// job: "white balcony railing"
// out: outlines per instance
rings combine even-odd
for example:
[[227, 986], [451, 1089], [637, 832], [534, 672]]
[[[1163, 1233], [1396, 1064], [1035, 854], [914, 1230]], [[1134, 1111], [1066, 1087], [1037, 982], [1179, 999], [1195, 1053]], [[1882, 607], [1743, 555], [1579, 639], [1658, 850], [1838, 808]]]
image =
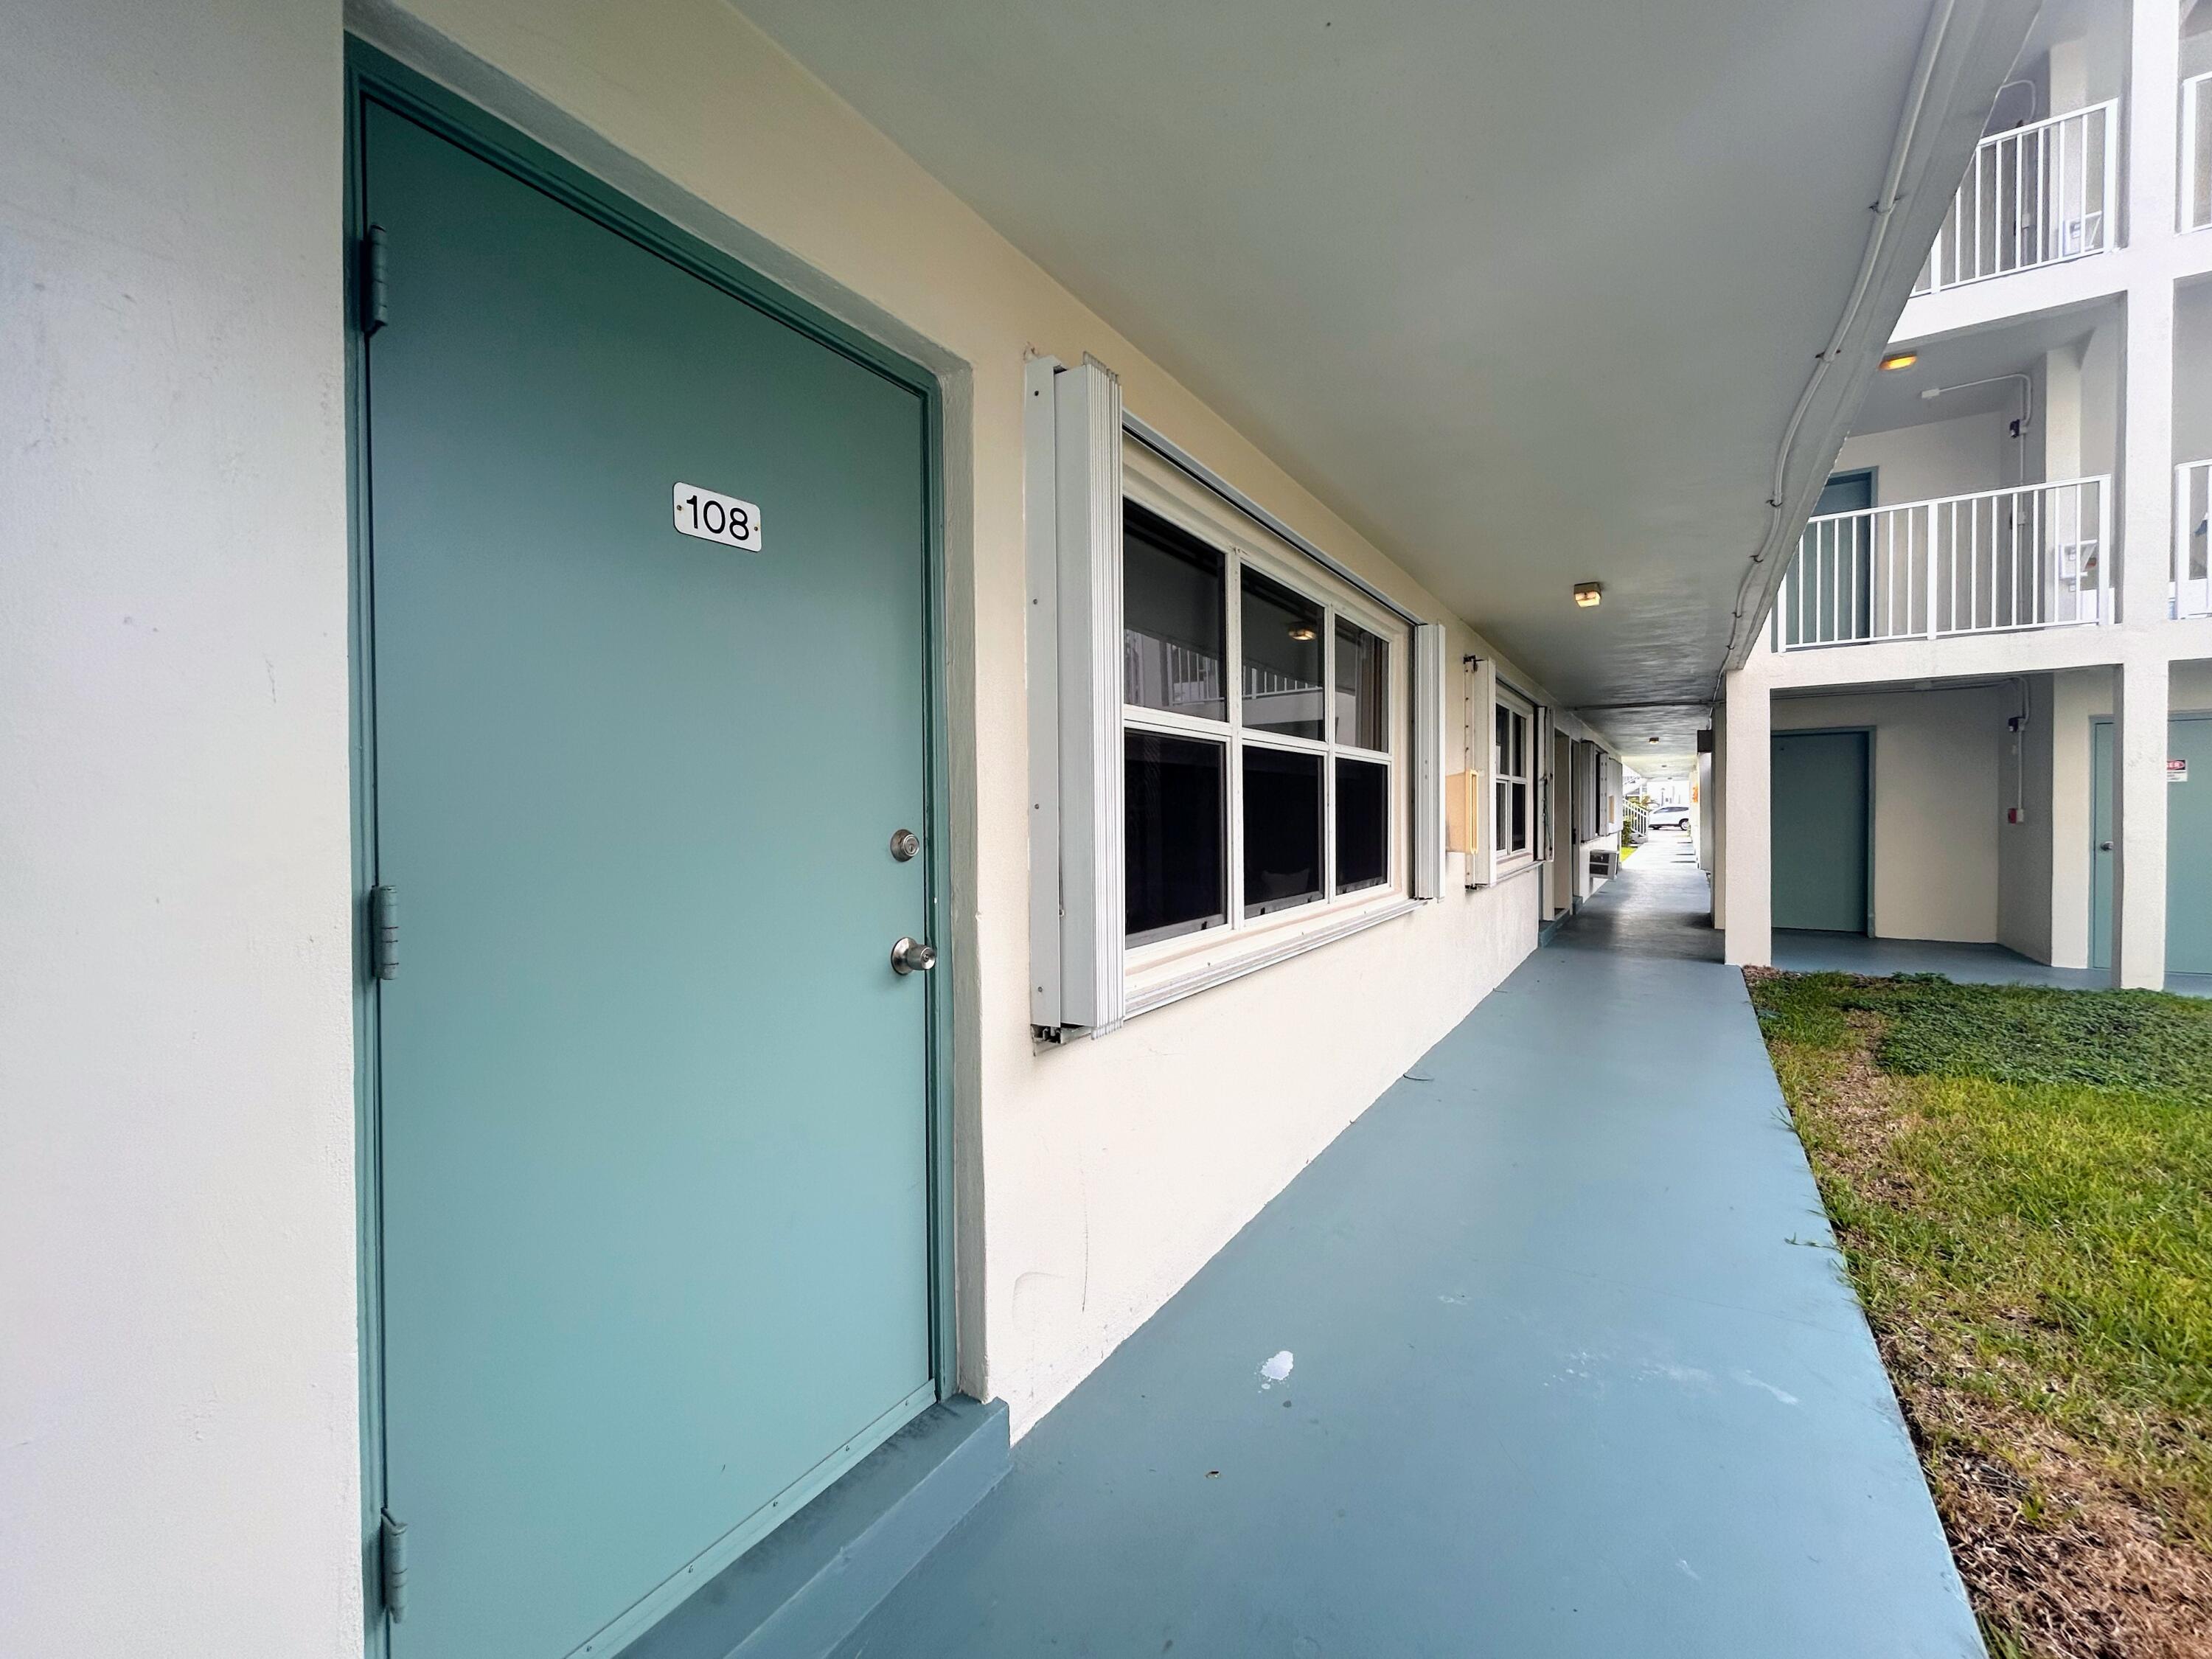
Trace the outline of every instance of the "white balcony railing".
[[2182, 83], [2182, 111], [2180, 174], [2180, 217], [2182, 230], [2191, 231], [2212, 227], [2212, 72], [2187, 78]]
[[2108, 251], [2113, 241], [2113, 210], [2117, 205], [2117, 100], [2107, 101], [1983, 138], [1912, 292], [1917, 295]]
[[1788, 650], [1915, 637], [1928, 638], [2094, 623], [2112, 616], [2109, 477], [2100, 476], [1826, 515], [1810, 520], [1778, 599], [1771, 628], [1775, 649]]
[[2212, 616], [2212, 569], [2208, 563], [2208, 517], [2212, 517], [2212, 459], [2184, 463], [2177, 467], [2173, 556], [2169, 594], [2169, 615], [2174, 617]]

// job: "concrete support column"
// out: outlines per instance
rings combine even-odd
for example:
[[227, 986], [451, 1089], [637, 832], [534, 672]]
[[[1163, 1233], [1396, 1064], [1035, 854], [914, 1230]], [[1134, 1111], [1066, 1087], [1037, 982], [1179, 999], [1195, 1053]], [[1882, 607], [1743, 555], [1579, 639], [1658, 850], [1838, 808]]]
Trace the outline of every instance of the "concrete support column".
[[[2130, 283], [2126, 301], [2122, 474], [2118, 516], [2118, 615], [2127, 623], [2144, 623], [2165, 617], [2172, 531], [2173, 291], [2170, 279], [2155, 275]], [[2178, 223], [2179, 69], [2181, 0], [2136, 0], [2131, 15], [2127, 97], [2122, 112], [2127, 133], [2125, 188], [2128, 238], [2134, 245], [2171, 232]]]
[[2179, 38], [2185, 0], [2134, 0], [2130, 11], [2125, 94], [2120, 116], [2126, 132], [2124, 194], [2127, 207], [2126, 236], [2133, 245], [2179, 226]]
[[2112, 960], [2116, 983], [2124, 988], [2163, 988], [2166, 957], [2167, 777], [2169, 665], [2162, 659], [2124, 661], [2115, 672], [2113, 817], [2114, 873]]
[[1771, 692], [1740, 671], [1727, 676], [1725, 748], [1719, 763], [1725, 774], [1722, 789], [1725, 857], [1721, 878], [1723, 891], [1726, 962], [1737, 965], [1769, 965], [1771, 955]]
[[2124, 413], [2117, 575], [2118, 616], [2124, 623], [2143, 625], [2166, 615], [2173, 519], [2172, 398], [2173, 294], [2171, 283], [2163, 279], [2130, 286], [2126, 300]]
[[2101, 710], [2107, 673], [2089, 668], [2053, 674], [2048, 734], [2051, 757], [2050, 820], [2051, 962], [2059, 967], [2084, 969], [2090, 966], [2094, 871], [2092, 808], [2094, 789], [2092, 744], [2092, 716]]

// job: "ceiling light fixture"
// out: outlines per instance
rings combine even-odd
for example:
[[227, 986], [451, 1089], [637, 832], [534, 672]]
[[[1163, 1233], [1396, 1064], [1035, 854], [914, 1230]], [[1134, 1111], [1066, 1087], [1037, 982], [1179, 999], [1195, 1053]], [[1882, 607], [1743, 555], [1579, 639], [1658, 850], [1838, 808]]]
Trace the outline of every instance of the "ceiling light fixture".
[[1898, 371], [1911, 367], [1918, 361], [1917, 352], [1905, 351], [1890, 354], [1881, 359], [1880, 367], [1883, 371]]
[[1577, 583], [1573, 589], [1573, 599], [1577, 606], [1583, 608], [1594, 608], [1601, 604], [1602, 594], [1602, 584], [1594, 581]]

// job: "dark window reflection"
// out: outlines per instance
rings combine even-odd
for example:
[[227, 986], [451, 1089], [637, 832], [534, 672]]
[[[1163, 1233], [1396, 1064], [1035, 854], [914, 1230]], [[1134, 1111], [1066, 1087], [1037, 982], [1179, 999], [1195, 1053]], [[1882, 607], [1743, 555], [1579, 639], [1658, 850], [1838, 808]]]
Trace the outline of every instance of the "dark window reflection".
[[1126, 703], [1216, 720], [1226, 719], [1224, 557], [1217, 550], [1135, 504], [1125, 501], [1123, 681]]
[[1321, 756], [1255, 747], [1246, 747], [1243, 757], [1244, 904], [1248, 915], [1283, 908], [1319, 897], [1322, 889], [1322, 763]]
[[1340, 892], [1383, 883], [1388, 874], [1388, 768], [1379, 763], [1340, 758], [1336, 763], [1336, 826], [1337, 888]]
[[1247, 567], [1242, 576], [1242, 720], [1246, 727], [1316, 739], [1324, 738], [1322, 606]]
[[1388, 647], [1385, 641], [1354, 624], [1340, 619], [1335, 627], [1336, 742], [1378, 751], [1388, 748], [1385, 722], [1388, 678]]
[[1225, 838], [1225, 750], [1223, 744], [1133, 731], [1125, 733], [1126, 909], [1128, 939], [1133, 943], [1223, 924], [1226, 921]]

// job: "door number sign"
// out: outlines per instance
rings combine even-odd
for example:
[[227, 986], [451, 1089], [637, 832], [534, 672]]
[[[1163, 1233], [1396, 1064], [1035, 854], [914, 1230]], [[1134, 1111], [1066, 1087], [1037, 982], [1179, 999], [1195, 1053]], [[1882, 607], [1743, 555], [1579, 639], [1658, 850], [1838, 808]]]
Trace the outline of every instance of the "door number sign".
[[754, 504], [678, 482], [673, 487], [673, 527], [682, 534], [755, 553], [763, 550], [760, 508]]

